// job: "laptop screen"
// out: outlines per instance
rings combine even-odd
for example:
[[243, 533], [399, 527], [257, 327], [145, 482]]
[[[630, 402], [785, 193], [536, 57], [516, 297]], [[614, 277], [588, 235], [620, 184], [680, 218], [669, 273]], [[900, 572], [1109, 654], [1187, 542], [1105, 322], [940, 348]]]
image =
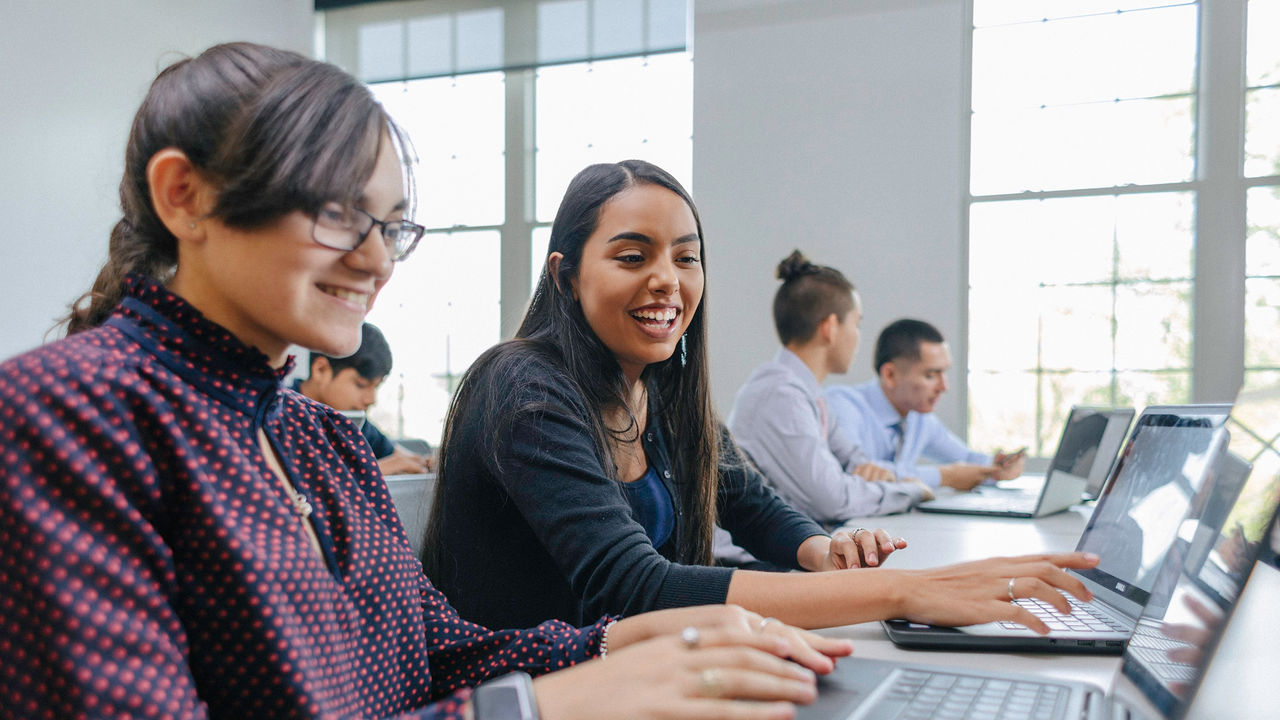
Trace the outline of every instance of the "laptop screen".
[[[1227, 452], [1216, 466], [1203, 503], [1200, 497], [1179, 529], [1174, 547], [1158, 585], [1169, 585], [1164, 597], [1145, 608], [1123, 657], [1122, 671], [1165, 716], [1180, 716], [1190, 700], [1264, 542], [1280, 504], [1280, 474], [1260, 472], [1250, 475], [1250, 464]], [[1224, 499], [1229, 505], [1227, 513], [1218, 512]]]
[[[1117, 457], [1118, 452], [1124, 443], [1134, 412], [1131, 408], [1104, 410], [1089, 410], [1089, 412], [1102, 414], [1106, 421], [1096, 442], [1097, 450], [1088, 467], [1084, 469], [1085, 475], [1077, 475], [1086, 479], [1084, 495], [1091, 499], [1096, 499], [1100, 494], [1109, 476]], [[1096, 428], [1097, 421], [1091, 421]]]
[[1070, 413], [1051, 466], [1052, 470], [1066, 473], [1082, 478], [1088, 478], [1099, 458], [1099, 447], [1108, 423], [1107, 415], [1101, 411], [1080, 407], [1073, 407]]
[[1098, 567], [1078, 573], [1133, 603], [1133, 614], [1148, 602], [1157, 576], [1181, 522], [1224, 443], [1229, 405], [1149, 407], [1139, 418], [1076, 549], [1100, 555]]
[[1069, 414], [1050, 467], [1050, 472], [1067, 474], [1086, 482], [1085, 493], [1089, 498], [1096, 498], [1107, 478], [1118, 451], [1123, 443], [1133, 414], [1133, 409], [1109, 409], [1074, 406]]

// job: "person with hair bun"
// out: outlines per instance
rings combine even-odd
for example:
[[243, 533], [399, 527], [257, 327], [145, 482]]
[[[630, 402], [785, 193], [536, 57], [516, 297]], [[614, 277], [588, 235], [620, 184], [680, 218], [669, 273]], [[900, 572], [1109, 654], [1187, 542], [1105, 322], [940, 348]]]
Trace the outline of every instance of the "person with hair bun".
[[[837, 525], [849, 519], [906, 511], [919, 501], [933, 496], [927, 487], [912, 478], [899, 476], [871, 462], [865, 453], [838, 429], [823, 400], [821, 384], [831, 374], [848, 373], [860, 339], [861, 300], [852, 283], [838, 269], [811, 263], [798, 249], [779, 262], [776, 278], [781, 281], [773, 302], [773, 320], [781, 346], [771, 361], [756, 368], [737, 393], [727, 421], [735, 439], [786, 502], [821, 523]], [[754, 560], [732, 544], [724, 531], [717, 531], [716, 558], [743, 565]], [[868, 565], [878, 565], [878, 556], [867, 557]]]
[[290, 345], [340, 357], [357, 349], [363, 319], [398, 262], [410, 256], [424, 229], [412, 222], [412, 178], [406, 141], [364, 85], [334, 66], [259, 45], [232, 42], [171, 65], [157, 76], [133, 122], [120, 191], [123, 216], [111, 235], [108, 260], [89, 293], [71, 312], [68, 337], [0, 364], [0, 672], [3, 715], [36, 718], [530, 718], [735, 717], [782, 720], [815, 696], [814, 671], [825, 672], [852, 647], [726, 605], [587, 620], [581, 629], [553, 620], [528, 628], [493, 631], [463, 620], [425, 577], [397, 515], [373, 453], [355, 425], [340, 413], [282, 386], [293, 362]]
[[[1047, 626], [1008, 599], [1009, 577], [1035, 576], [1033, 594], [1067, 612], [1063, 591], [1087, 598], [1088, 590], [1060, 567], [1093, 567], [1098, 558], [1075, 553], [992, 559], [933, 570], [849, 570], [899, 549], [883, 531], [827, 535], [819, 525], [790, 507], [768, 488], [712, 411], [707, 350], [708, 247], [693, 199], [671, 175], [646, 161], [630, 160], [588, 166], [571, 180], [554, 219], [544, 269], [516, 337], [485, 351], [465, 373], [449, 410], [441, 446], [439, 480], [423, 545], [423, 567], [464, 617], [493, 626], [519, 626], [534, 618], [555, 617], [573, 622], [607, 613], [631, 615], [657, 609], [727, 602], [796, 626], [821, 627], [890, 618], [959, 625], [1007, 618], [1047, 633]], [[763, 560], [803, 572], [766, 572], [712, 566], [712, 534], [718, 521], [739, 544]]]

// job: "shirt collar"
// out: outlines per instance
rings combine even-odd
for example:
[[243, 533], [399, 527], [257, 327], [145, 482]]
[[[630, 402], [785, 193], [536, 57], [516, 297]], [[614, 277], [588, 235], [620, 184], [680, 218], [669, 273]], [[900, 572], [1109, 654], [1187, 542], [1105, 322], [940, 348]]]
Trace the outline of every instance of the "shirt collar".
[[223, 327], [211, 321], [187, 301], [167, 290], [158, 280], [134, 273], [126, 278], [124, 298], [107, 322], [129, 335], [153, 352], [159, 361], [192, 383], [234, 405], [250, 409], [263, 400], [273, 397], [293, 368], [294, 359], [291, 355], [282, 368], [272, 368], [266, 354], [242, 342]]
[[780, 347], [775, 356], [774, 361], [790, 370], [801, 382], [810, 398], [817, 398], [821, 396], [821, 388], [814, 374], [799, 356], [785, 347]]
[[905, 427], [906, 421], [910, 415], [906, 418], [901, 416], [888, 399], [878, 378], [871, 380], [868, 384], [872, 386], [865, 394], [868, 404], [881, 424], [885, 427], [890, 427], [902, 421]]

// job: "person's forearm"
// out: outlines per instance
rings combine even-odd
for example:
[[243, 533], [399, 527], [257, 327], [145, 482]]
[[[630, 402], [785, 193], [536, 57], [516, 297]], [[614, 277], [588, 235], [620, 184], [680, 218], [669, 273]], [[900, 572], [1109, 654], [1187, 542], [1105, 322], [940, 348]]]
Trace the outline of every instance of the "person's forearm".
[[788, 498], [792, 506], [820, 522], [839, 524], [850, 518], [859, 518], [890, 514], [905, 511], [921, 499], [923, 492], [898, 483], [870, 482], [859, 477], [845, 474], [836, 482], [813, 487], [803, 496]]
[[797, 561], [800, 567], [811, 572], [821, 570], [825, 558], [829, 551], [831, 540], [829, 535], [814, 535], [806, 539], [797, 550]]
[[956, 481], [955, 475], [957, 471], [952, 465], [946, 465], [938, 468], [940, 486], [949, 487], [955, 487]]
[[857, 571], [814, 573], [773, 573], [737, 570], [731, 578], [727, 601], [767, 617], [775, 617], [788, 624], [809, 628], [817, 628], [859, 623], [898, 617], [905, 613], [905, 599], [914, 583], [912, 571], [878, 569], [874, 571]]

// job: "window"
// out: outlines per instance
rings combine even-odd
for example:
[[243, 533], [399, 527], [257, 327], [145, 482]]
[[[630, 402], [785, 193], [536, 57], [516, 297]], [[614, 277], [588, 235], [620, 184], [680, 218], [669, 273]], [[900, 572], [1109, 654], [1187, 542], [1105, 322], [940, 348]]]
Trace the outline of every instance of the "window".
[[[1276, 27], [1280, 29], [1280, 0], [1250, 0], [1248, 6], [1249, 20], [1246, 51], [1245, 134], [1244, 173], [1248, 187], [1246, 198], [1247, 218], [1244, 379], [1236, 414], [1242, 428], [1246, 448], [1258, 450], [1246, 457], [1265, 472], [1280, 472], [1280, 456], [1273, 450], [1280, 445], [1280, 48], [1274, 41]], [[1233, 449], [1239, 444], [1233, 437]], [[1269, 445], [1273, 452], [1263, 452]]]
[[[973, 7], [969, 233], [968, 399], [971, 443], [989, 448], [1030, 444], [1036, 456], [1049, 456], [1072, 404], [1145, 406], [1150, 404], [1227, 399], [1239, 385], [1242, 355], [1248, 357], [1249, 374], [1280, 365], [1274, 342], [1280, 266], [1274, 187], [1250, 189], [1249, 301], [1242, 285], [1245, 239], [1241, 165], [1274, 177], [1280, 151], [1277, 88], [1277, 50], [1268, 42], [1269, 60], [1250, 55], [1248, 88], [1249, 131], [1243, 139], [1236, 122], [1245, 101], [1244, 68], [1220, 59], [1240, 56], [1245, 37], [1209, 30], [1227, 26], [1230, 4], [1143, 0], [975, 0]], [[1248, 10], [1250, 37], [1274, 36], [1279, 0], [1251, 0]], [[1272, 227], [1269, 262], [1264, 245], [1262, 226]]]
[[396, 266], [394, 281], [388, 284], [367, 319], [386, 335], [395, 357], [392, 372], [381, 387], [369, 419], [392, 437], [420, 437], [436, 444], [456, 381], [475, 358], [500, 337], [500, 230], [504, 216], [504, 79], [501, 71], [466, 75], [372, 84], [376, 96], [412, 139], [419, 161], [416, 176], [418, 202], [417, 221], [431, 229], [409, 260]]
[[1190, 371], [1192, 263], [1191, 202], [1185, 192], [1055, 198], [975, 204], [971, 211], [971, 235], [987, 241], [971, 244], [969, 364], [974, 429], [972, 436], [977, 447], [1014, 447], [1028, 443], [1037, 456], [1051, 455], [1067, 413], [1073, 404], [1142, 406], [1158, 402], [1183, 402], [1189, 398]]
[[391, 436], [418, 437], [437, 443], [456, 382], [479, 354], [514, 331], [542, 265], [556, 208], [570, 178], [589, 163], [641, 158], [663, 166], [688, 185], [692, 146], [692, 58], [685, 50], [685, 0], [418, 0], [398, 3], [376, 3], [319, 14], [322, 55], [365, 80], [396, 121], [407, 131], [419, 156], [417, 221], [429, 227], [413, 257], [401, 265], [368, 317], [388, 338], [396, 361], [369, 418]]
[[683, 53], [542, 67], [536, 72], [536, 216], [538, 222], [552, 222], [565, 187], [575, 174], [589, 164], [639, 157], [659, 165], [687, 184], [691, 174], [692, 96], [692, 71], [690, 57]]
[[691, 192], [692, 152], [692, 64], [688, 53], [669, 54], [543, 67], [536, 72], [536, 137], [535, 224], [531, 237], [531, 286], [538, 282], [550, 237], [550, 228], [566, 185], [578, 171], [593, 163], [639, 158], [655, 163], [674, 175]]

